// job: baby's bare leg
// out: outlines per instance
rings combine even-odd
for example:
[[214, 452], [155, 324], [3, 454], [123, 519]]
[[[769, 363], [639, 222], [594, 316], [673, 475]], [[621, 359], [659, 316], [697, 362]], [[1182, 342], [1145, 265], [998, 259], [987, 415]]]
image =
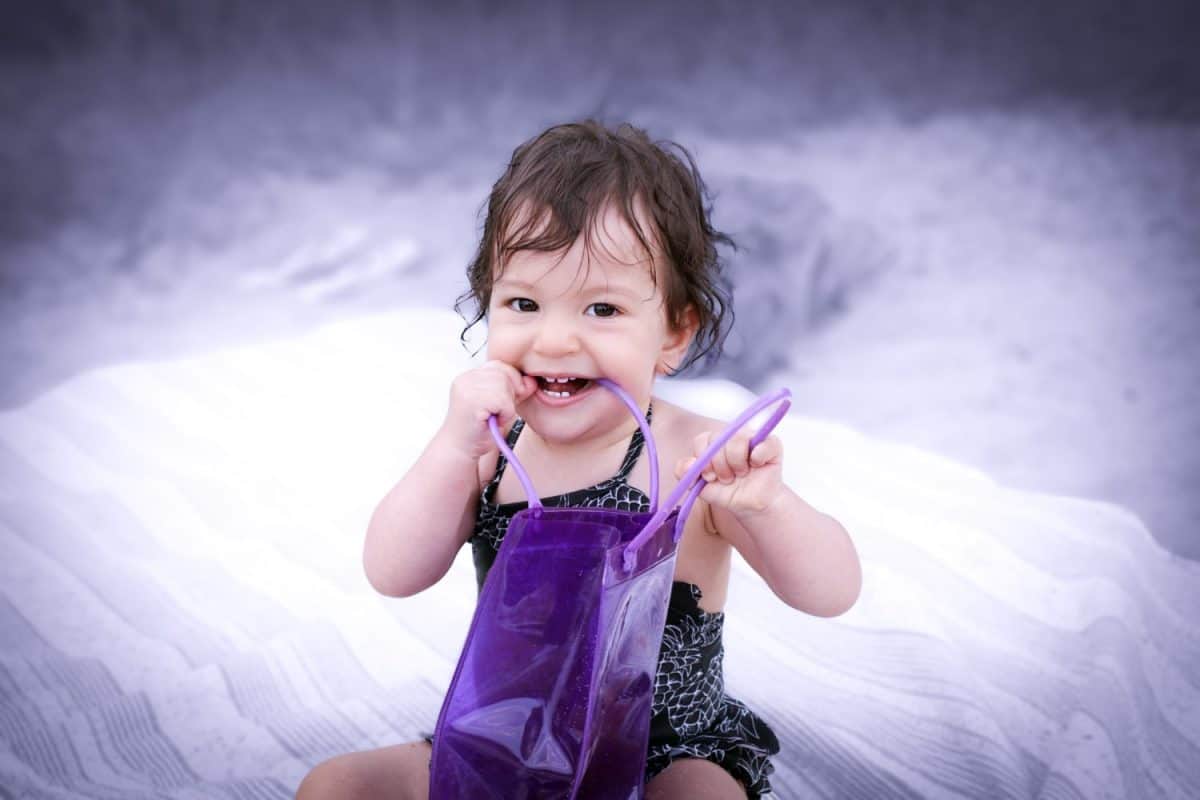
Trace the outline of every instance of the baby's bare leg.
[[316, 800], [386, 798], [397, 800], [427, 800], [429, 791], [431, 746], [426, 742], [421, 741], [371, 750], [340, 755], [320, 763], [308, 773], [297, 790], [296, 800]]
[[646, 785], [646, 800], [746, 800], [747, 795], [742, 784], [714, 762], [696, 758], [684, 758], [673, 762]]

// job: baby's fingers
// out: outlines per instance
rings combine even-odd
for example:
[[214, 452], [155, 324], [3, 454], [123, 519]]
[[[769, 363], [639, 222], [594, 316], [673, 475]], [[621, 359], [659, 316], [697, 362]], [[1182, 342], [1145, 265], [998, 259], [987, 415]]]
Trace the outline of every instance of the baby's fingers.
[[782, 461], [783, 451], [782, 442], [778, 437], [770, 436], [756, 446], [750, 454], [750, 463], [754, 468]]
[[[711, 434], [707, 432], [702, 432], [693, 438], [693, 451], [695, 455], [692, 460], [693, 462], [702, 455], [703, 455], [709, 446], [711, 438]], [[703, 468], [701, 476], [705, 481], [710, 482], [717, 480], [717, 476], [713, 469], [711, 462]]]
[[725, 483], [731, 482], [735, 477], [735, 473], [730, 461], [729, 445], [728, 443], [723, 447], [712, 457], [708, 471], [714, 475], [716, 480]]
[[677, 479], [681, 479], [696, 461], [696, 457], [685, 457], [678, 460], [675, 469], [675, 476]]
[[511, 388], [514, 399], [519, 402], [531, 395], [537, 388], [537, 382], [535, 378], [525, 375], [508, 363], [493, 359], [485, 363], [481, 369], [494, 371], [504, 376]]
[[533, 395], [538, 389], [537, 379], [530, 376], [520, 374], [520, 383], [515, 394], [515, 400], [519, 402], [523, 401]]
[[750, 436], [746, 434], [739, 434], [730, 440], [724, 449], [725, 458], [734, 477], [742, 477], [749, 473], [751, 469], [749, 440]]

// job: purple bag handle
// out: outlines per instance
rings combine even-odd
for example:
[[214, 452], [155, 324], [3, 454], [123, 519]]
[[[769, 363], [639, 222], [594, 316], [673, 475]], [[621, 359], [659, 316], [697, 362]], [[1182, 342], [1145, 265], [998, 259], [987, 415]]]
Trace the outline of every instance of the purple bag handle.
[[[642, 431], [649, 458], [650, 472], [650, 510], [654, 512], [658, 510], [659, 488], [659, 474], [657, 450], [652, 434], [643, 414], [631, 396], [617, 384], [607, 378], [597, 378], [597, 383], [615, 393], [624, 403], [633, 415]], [[531, 480], [500, 432], [496, 416], [492, 415], [488, 420], [489, 429], [501, 452], [513, 467], [527, 496], [529, 508], [541, 508], [542, 504]]]
[[[756, 415], [777, 402], [779, 406], [749, 441], [750, 451], [767, 438], [789, 410], [791, 393], [786, 387], [757, 399], [723, 430], [682, 477], [663, 507], [659, 507], [659, 477], [657, 449], [648, 424], [636, 403], [621, 387], [608, 379], [600, 378], [597, 382], [617, 395], [631, 411], [642, 430], [650, 461], [650, 499], [652, 516], [638, 535], [626, 546], [623, 557], [623, 567], [630, 572], [636, 564], [637, 552], [663, 523], [686, 492], [675, 527], [674, 541], [678, 541], [682, 534], [685, 522], [696, 499], [708, 483], [700, 475], [716, 454], [734, 435]], [[488, 420], [489, 429], [500, 450], [512, 465], [527, 495], [529, 509], [542, 508], [540, 499], [528, 475], [500, 432], [496, 416], [492, 415]]]
[[626, 571], [632, 571], [636, 563], [637, 551], [653, 534], [664, 521], [684, 493], [688, 492], [676, 522], [674, 540], [678, 541], [682, 534], [684, 524], [696, 499], [708, 483], [700, 476], [716, 454], [744, 426], [761, 411], [777, 403], [778, 407], [763, 425], [750, 439], [749, 446], [750, 451], [767, 438], [789, 410], [791, 393], [788, 388], [781, 388], [756, 400], [725, 428], [685, 473], [669, 496], [662, 509], [657, 510], [640, 533], [627, 545], [624, 553], [623, 566]]

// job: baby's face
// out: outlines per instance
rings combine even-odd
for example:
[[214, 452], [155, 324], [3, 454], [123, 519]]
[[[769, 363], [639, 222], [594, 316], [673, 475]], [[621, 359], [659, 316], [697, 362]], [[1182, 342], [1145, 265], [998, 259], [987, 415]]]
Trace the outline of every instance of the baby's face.
[[546, 440], [569, 441], [619, 425], [625, 427], [632, 416], [613, 394], [594, 382], [603, 376], [619, 384], [644, 408], [649, 399], [655, 377], [680, 362], [691, 334], [671, 330], [661, 292], [650, 273], [655, 266], [641, 249], [635, 234], [615, 210], [607, 209], [598, 216], [590, 260], [581, 236], [559, 260], [560, 253], [521, 251], [511, 257], [494, 283], [488, 311], [488, 357], [513, 365], [524, 374], [539, 378], [539, 391], [518, 406], [518, 413]]

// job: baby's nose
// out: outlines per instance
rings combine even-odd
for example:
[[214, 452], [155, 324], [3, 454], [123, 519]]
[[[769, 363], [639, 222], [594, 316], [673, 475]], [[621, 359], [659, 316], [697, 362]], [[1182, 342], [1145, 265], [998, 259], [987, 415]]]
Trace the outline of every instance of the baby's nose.
[[534, 346], [538, 352], [548, 355], [555, 355], [574, 352], [579, 349], [579, 340], [578, 333], [572, 325], [566, 323], [549, 321], [539, 327]]

